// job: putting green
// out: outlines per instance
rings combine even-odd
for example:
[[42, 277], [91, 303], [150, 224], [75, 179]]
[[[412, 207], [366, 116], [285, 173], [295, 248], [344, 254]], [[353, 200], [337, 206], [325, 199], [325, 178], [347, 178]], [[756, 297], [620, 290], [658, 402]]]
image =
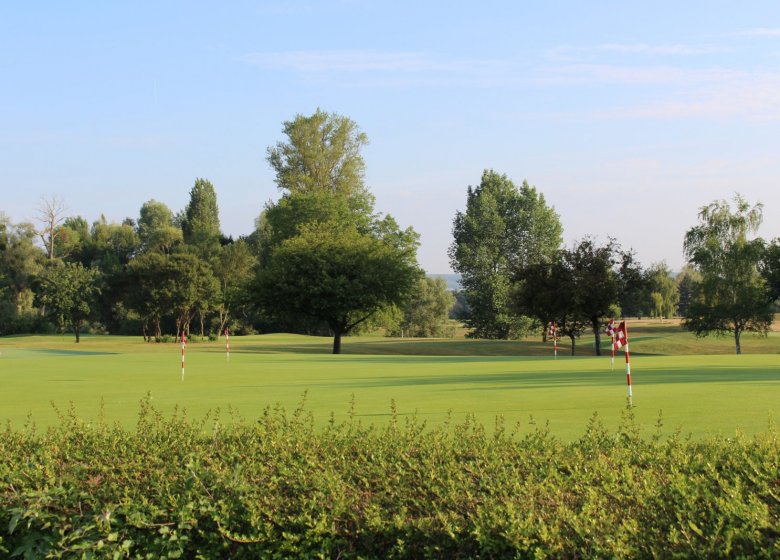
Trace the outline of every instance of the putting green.
[[[231, 356], [228, 362], [222, 343], [193, 343], [187, 347], [185, 380], [180, 379], [180, 347], [176, 344], [145, 344], [138, 338], [87, 336], [76, 346], [71, 337], [13, 337], [0, 339], [0, 418], [19, 428], [30, 415], [39, 428], [58, 423], [54, 405], [63, 412], [72, 404], [80, 418], [95, 420], [102, 406], [106, 420], [133, 426], [141, 399], [151, 393], [153, 406], [168, 414], [178, 406], [197, 419], [218, 408], [223, 421], [229, 420], [228, 409], [236, 410], [248, 422], [259, 416], [265, 407], [279, 403], [291, 412], [306, 394], [306, 408], [320, 425], [326, 423], [333, 411], [337, 420], [347, 419], [353, 397], [356, 417], [367, 424], [388, 422], [393, 399], [400, 417], [415, 415], [428, 423], [461, 422], [470, 413], [490, 428], [501, 415], [510, 430], [518, 423], [522, 433], [548, 424], [553, 434], [566, 440], [578, 437], [595, 411], [609, 428], [617, 426], [625, 409], [626, 388], [625, 365], [620, 355], [612, 371], [609, 357], [533, 356], [469, 356], [362, 354], [329, 355], [329, 339], [281, 335], [231, 338]], [[635, 413], [645, 433], [652, 433], [661, 411], [665, 435], [678, 428], [697, 437], [764, 431], [771, 419], [780, 417], [780, 360], [776, 354], [658, 356], [639, 354], [632, 356]], [[347, 339], [344, 347], [362, 351], [382, 346], [383, 339]], [[480, 353], [480, 341], [469, 341], [475, 353]]]

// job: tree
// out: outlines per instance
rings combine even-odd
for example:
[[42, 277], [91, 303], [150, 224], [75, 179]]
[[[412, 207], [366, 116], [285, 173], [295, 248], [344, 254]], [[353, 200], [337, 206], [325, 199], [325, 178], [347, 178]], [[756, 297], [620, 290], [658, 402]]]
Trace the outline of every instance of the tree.
[[512, 279], [516, 272], [533, 263], [548, 262], [561, 244], [562, 228], [555, 210], [546, 205], [544, 196], [526, 182], [518, 189], [507, 176], [485, 170], [477, 187], [468, 187], [466, 211], [455, 215], [453, 230], [454, 241], [449, 250], [450, 261], [454, 270], [462, 275], [461, 282], [471, 311], [466, 323], [472, 330], [470, 336], [485, 338], [516, 338], [528, 328], [528, 321], [513, 314], [509, 307]]
[[41, 291], [39, 296], [41, 301], [46, 307], [48, 313], [62, 328], [69, 324], [75, 333], [76, 343], [80, 342], [80, 333], [82, 325], [90, 317], [96, 296], [101, 292], [98, 284], [99, 274], [97, 270], [83, 267], [80, 263], [58, 263], [54, 262], [46, 269], [41, 277]]
[[602, 319], [608, 315], [612, 306], [617, 303], [618, 287], [617, 275], [612, 271], [616, 261], [617, 246], [611, 239], [606, 245], [598, 246], [591, 238], [585, 238], [572, 249], [563, 251], [563, 258], [565, 264], [571, 272], [573, 280], [574, 309], [570, 311], [579, 316], [586, 317], [594, 335], [595, 354], [601, 356], [601, 343], [600, 343]]
[[647, 278], [641, 264], [636, 259], [635, 253], [629, 250], [620, 254], [620, 265], [617, 272], [618, 286], [618, 302], [623, 317], [640, 317], [647, 312]]
[[448, 330], [449, 312], [455, 303], [455, 298], [447, 288], [446, 282], [441, 278], [431, 278], [427, 277], [419, 280], [402, 308], [402, 317], [399, 325], [405, 336], [418, 337], [436, 337], [453, 336]]
[[651, 315], [661, 319], [674, 316], [679, 300], [680, 295], [677, 284], [665, 262], [653, 264], [647, 271], [647, 280], [648, 288], [652, 304]]
[[156, 251], [168, 253], [173, 247], [182, 242], [183, 236], [181, 228], [174, 226], [173, 213], [164, 203], [151, 199], [142, 205], [137, 227], [141, 245], [141, 250], [145, 252]]
[[250, 280], [252, 271], [256, 263], [255, 257], [251, 254], [249, 246], [245, 241], [239, 240], [233, 243], [223, 246], [213, 263], [214, 274], [220, 285], [221, 298], [217, 306], [218, 318], [219, 322], [217, 336], [221, 336], [231, 316], [232, 311], [242, 305], [246, 286]]
[[360, 151], [368, 142], [368, 138], [351, 119], [334, 113], [328, 113], [318, 109], [312, 116], [296, 115], [295, 119], [284, 122], [283, 131], [288, 140], [267, 149], [267, 160], [275, 172], [277, 186], [293, 194], [301, 194], [313, 192], [325, 192], [350, 198], [361, 198], [370, 197], [364, 186], [365, 164]]
[[686, 316], [690, 305], [698, 296], [696, 288], [701, 280], [701, 276], [692, 265], [686, 263], [682, 268], [676, 279], [678, 294], [678, 303], [677, 312], [678, 316], [682, 317]]
[[182, 224], [182, 229], [184, 242], [198, 248], [199, 253], [203, 256], [213, 255], [218, 251], [220, 244], [220, 223], [219, 219], [216, 193], [212, 184], [207, 180], [198, 178], [190, 192], [190, 200], [185, 209]]
[[769, 291], [769, 297], [775, 304], [780, 296], [780, 238], [777, 238], [767, 245], [766, 252], [761, 267], [761, 272], [767, 284]]
[[313, 223], [351, 223], [362, 233], [368, 233], [375, 219], [373, 206], [375, 200], [364, 184], [365, 164], [360, 151], [368, 142], [368, 138], [351, 119], [334, 113], [327, 113], [318, 109], [312, 116], [296, 115], [295, 119], [284, 123], [283, 131], [287, 138], [267, 150], [267, 160], [275, 172], [277, 187], [284, 193], [279, 201], [267, 204], [257, 221], [253, 241], [262, 265], [266, 263], [270, 254], [281, 242], [298, 234], [300, 227]]
[[55, 260], [55, 250], [56, 242], [61, 233], [58, 227], [65, 219], [64, 213], [66, 208], [63, 200], [57, 196], [53, 196], [49, 198], [44, 197], [42, 198], [37, 211], [37, 220], [43, 224], [39, 234], [46, 250], [50, 261]]
[[341, 338], [369, 318], [383, 306], [401, 303], [420, 275], [414, 255], [398, 249], [386, 241], [359, 232], [353, 227], [337, 227], [333, 224], [312, 224], [301, 229], [300, 234], [284, 241], [274, 252], [267, 267], [260, 270], [253, 286], [254, 299], [266, 313], [282, 318], [304, 315], [325, 322], [333, 334], [333, 354], [341, 353]]
[[34, 307], [34, 295], [33, 286], [46, 258], [44, 252], [34, 244], [38, 235], [33, 224], [28, 223], [12, 224], [8, 217], [0, 211], [0, 335], [10, 334], [18, 332], [29, 332], [37, 312]]
[[550, 323], [555, 322], [560, 335], [569, 337], [571, 346], [571, 355], [575, 355], [576, 340], [591, 326], [591, 321], [581, 305], [582, 280], [584, 276], [577, 271], [570, 251], [560, 250], [551, 262], [530, 264], [518, 272], [518, 282], [513, 293], [513, 304], [516, 312], [531, 316], [538, 320], [546, 330]]
[[712, 333], [719, 335], [730, 333], [734, 336], [736, 354], [741, 354], [740, 338], [743, 332], [767, 333], [773, 320], [772, 305], [772, 293], [760, 271], [760, 267], [766, 251], [763, 239], [748, 237], [757, 232], [762, 220], [762, 204], [751, 205], [738, 194], [733, 198], [734, 208], [724, 200], [719, 200], [701, 208], [699, 214], [699, 224], [686, 231], [684, 243], [684, 251], [689, 263], [701, 274], [701, 280], [696, 286], [698, 297], [689, 304], [683, 323], [685, 327], [700, 336], [706, 336]]

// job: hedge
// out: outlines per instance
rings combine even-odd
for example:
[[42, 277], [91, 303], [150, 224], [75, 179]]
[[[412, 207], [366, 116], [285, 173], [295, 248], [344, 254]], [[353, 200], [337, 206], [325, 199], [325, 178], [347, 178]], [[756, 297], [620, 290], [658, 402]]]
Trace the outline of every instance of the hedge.
[[165, 418], [146, 399], [141, 405], [137, 426], [130, 430], [101, 421], [85, 423], [71, 410], [60, 414], [60, 426], [43, 432], [31, 424], [19, 429], [7, 427], [0, 437], [0, 552], [4, 557], [49, 558], [627, 558], [721, 557], [780, 558], [780, 448], [774, 427], [757, 436], [695, 440], [680, 435], [643, 437], [629, 410], [618, 430], [610, 433], [594, 415], [579, 441], [562, 443], [544, 427], [525, 435], [506, 429], [499, 419], [490, 431], [470, 418], [456, 425], [428, 427], [415, 416], [401, 423], [394, 413], [386, 427], [363, 425], [351, 415], [348, 421], [318, 428], [303, 407], [289, 414], [280, 408], [267, 408], [256, 423], [234, 417], [226, 426], [207, 418], [196, 421], [179, 412]]

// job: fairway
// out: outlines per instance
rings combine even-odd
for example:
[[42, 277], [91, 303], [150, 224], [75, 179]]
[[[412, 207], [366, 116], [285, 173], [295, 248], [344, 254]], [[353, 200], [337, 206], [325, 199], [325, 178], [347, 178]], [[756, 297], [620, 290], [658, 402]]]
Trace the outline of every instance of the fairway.
[[[102, 404], [105, 419], [133, 427], [141, 400], [150, 393], [153, 405], [166, 414], [178, 407], [197, 419], [219, 410], [221, 421], [229, 421], [229, 410], [237, 411], [244, 420], [253, 421], [268, 406], [279, 404], [292, 412], [305, 396], [305, 408], [320, 426], [334, 413], [337, 421], [348, 419], [353, 397], [355, 417], [365, 423], [383, 423], [389, 420], [393, 400], [400, 418], [415, 415], [427, 423], [461, 422], [471, 413], [491, 430], [500, 415], [509, 430], [518, 425], [521, 433], [547, 425], [555, 436], [570, 440], [579, 436], [595, 411], [609, 428], [617, 427], [625, 407], [626, 385], [622, 353], [611, 370], [609, 357], [487, 355], [478, 355], [497, 343], [466, 341], [437, 343], [462, 353], [471, 346], [474, 355], [393, 355], [416, 349], [430, 354], [432, 342], [411, 342], [402, 347], [377, 338], [347, 339], [344, 356], [328, 355], [330, 339], [287, 335], [232, 337], [229, 362], [221, 343], [198, 342], [188, 345], [185, 381], [180, 378], [180, 347], [176, 344], [146, 344], [139, 338], [92, 336], [75, 345], [70, 337], [13, 337], [0, 339], [0, 382], [2, 386], [2, 419], [19, 428], [30, 416], [39, 428], [58, 423], [55, 408], [65, 412], [72, 402], [78, 415], [85, 420], [96, 420]], [[660, 356], [649, 353], [632, 355], [635, 414], [645, 433], [654, 432], [660, 410], [666, 435], [678, 428], [697, 437], [762, 432], [780, 413], [780, 361], [777, 354]]]

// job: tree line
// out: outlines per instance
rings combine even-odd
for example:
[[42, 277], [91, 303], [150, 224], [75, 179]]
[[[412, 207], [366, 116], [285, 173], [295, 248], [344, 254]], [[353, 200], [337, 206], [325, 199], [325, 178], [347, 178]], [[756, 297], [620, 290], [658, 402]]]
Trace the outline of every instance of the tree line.
[[[227, 328], [235, 334], [280, 331], [332, 335], [334, 353], [340, 352], [342, 335], [379, 328], [392, 335], [447, 336], [453, 331], [446, 318], [457, 301], [441, 279], [426, 278], [416, 259], [420, 234], [375, 209], [375, 200], [365, 183], [365, 163], [360, 152], [369, 140], [352, 119], [318, 109], [313, 115], [298, 115], [283, 124], [284, 139], [265, 151], [281, 196], [263, 207], [250, 234], [234, 239], [221, 232], [215, 187], [206, 179], [196, 178], [185, 207], [176, 213], [154, 198], [142, 204], [138, 216], [118, 223], [67, 215], [65, 202], [58, 197], [43, 198], [34, 223], [14, 223], [0, 212], [0, 334], [72, 329], [78, 342], [82, 330], [141, 335], [150, 342], [180, 337], [184, 332], [219, 337]], [[689, 263], [675, 279], [664, 262], [643, 267], [633, 252], [610, 239], [603, 244], [588, 236], [568, 248], [562, 244], [563, 227], [542, 193], [525, 181], [518, 187], [505, 175], [487, 169], [477, 186], [466, 188], [466, 210], [455, 215], [449, 258], [463, 280], [457, 308], [472, 337], [510, 339], [546, 331], [552, 321], [570, 341], [573, 354], [576, 339], [589, 330], [596, 334], [596, 353], [600, 352], [599, 334], [606, 317], [683, 315], [685, 325], [698, 334], [733, 332], [738, 350], [742, 332], [768, 332], [780, 276], [778, 242], [753, 237], [762, 219], [762, 208], [735, 197], [735, 208], [720, 200], [702, 208], [699, 224], [690, 229], [683, 243]]]
[[572, 356], [577, 338], [588, 331], [594, 335], [595, 354], [601, 355], [601, 334], [606, 320], [615, 317], [682, 317], [684, 326], [699, 336], [733, 334], [737, 353], [741, 353], [740, 338], [745, 331], [764, 335], [770, 330], [780, 290], [780, 240], [767, 241], [755, 236], [763, 218], [763, 205], [751, 205], [737, 193], [732, 205], [721, 199], [700, 208], [699, 223], [688, 230], [682, 244], [688, 262], [675, 278], [664, 261], [644, 267], [631, 249], [623, 249], [614, 238], [600, 244], [590, 235], [565, 248], [562, 242], [562, 226], [555, 210], [547, 205], [544, 196], [525, 181], [519, 188], [507, 176], [485, 170], [479, 185], [467, 189], [466, 211], [456, 213], [453, 224], [453, 241], [449, 251], [452, 268], [462, 275], [463, 296], [470, 310], [463, 317], [472, 337], [506, 339], [523, 337], [536, 330], [545, 338], [550, 324], [554, 322], [560, 335], [570, 338]]

